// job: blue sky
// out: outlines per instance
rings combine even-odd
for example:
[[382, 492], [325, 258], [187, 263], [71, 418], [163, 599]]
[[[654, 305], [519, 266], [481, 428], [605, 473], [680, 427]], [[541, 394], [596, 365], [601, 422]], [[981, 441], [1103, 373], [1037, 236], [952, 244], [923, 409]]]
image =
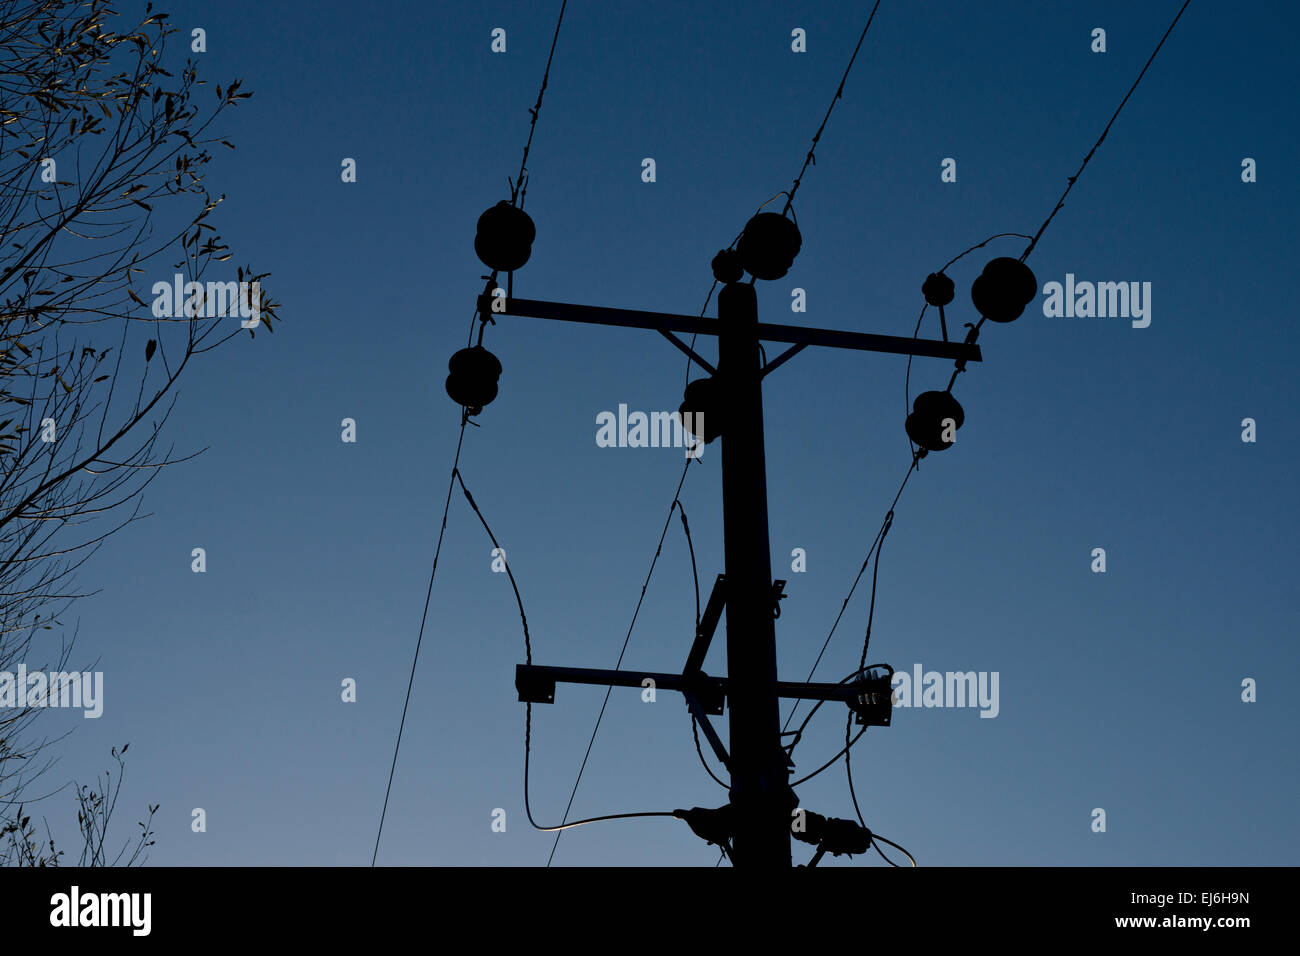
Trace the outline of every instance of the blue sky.
[[[1286, 317], [1294, 272], [1294, 7], [1192, 4], [1030, 260], [1038, 280], [1151, 282], [1151, 326], [1116, 318], [1047, 318], [1035, 302], [1018, 322], [982, 329], [983, 356], [954, 387], [967, 415], [955, 448], [925, 460], [901, 497], [881, 561], [870, 656], [898, 668], [999, 673], [999, 716], [968, 708], [901, 709], [854, 748], [856, 789], [868, 826], [908, 848], [922, 865], [1288, 865], [1298, 858], [1295, 654], [1297, 326]], [[173, 23], [208, 31], [199, 71], [212, 83], [239, 76], [255, 95], [229, 116], [210, 184], [228, 197], [216, 221], [237, 255], [273, 272], [266, 290], [284, 303], [275, 333], [232, 342], [192, 371], [169, 427], [179, 452], [209, 451], [161, 476], [147, 492], [152, 517], [120, 534], [82, 572], [78, 656], [105, 672], [105, 715], [92, 721], [51, 713], [45, 729], [72, 728], [55, 775], [88, 781], [114, 744], [131, 742], [117, 837], [157, 801], [155, 865], [366, 865], [371, 855], [460, 419], [443, 390], [447, 358], [462, 345], [484, 270], [472, 251], [475, 222], [515, 175], [559, 3], [229, 3], [174, 4]], [[757, 283], [762, 320], [911, 335], [925, 275], [994, 232], [1035, 232], [1176, 12], [1177, 3], [884, 2], [795, 201], [804, 247], [786, 279]], [[570, 2], [531, 156], [527, 208], [538, 227], [531, 261], [515, 275], [516, 296], [697, 314], [712, 281], [708, 263], [764, 201], [791, 185], [870, 6], [846, 2], [597, 4]], [[500, 395], [467, 433], [460, 469], [506, 551], [524, 597], [537, 663], [612, 668], [683, 465], [680, 450], [596, 447], [599, 411], [678, 407], [685, 360], [655, 333], [503, 317], [484, 341], [503, 362]], [[380, 864], [544, 865], [553, 839], [530, 829], [522, 805], [523, 713], [512, 683], [524, 650], [514, 598], [475, 516], [455, 494], [379, 855]], [[773, 575], [790, 580], [777, 630], [781, 677], [804, 679], [907, 467], [903, 357], [810, 348], [765, 381]], [[720, 804], [726, 797], [699, 766], [680, 696], [614, 692], [573, 808], [575, 816]], [[554, 705], [534, 707], [532, 803], [539, 822], [559, 821], [604, 692], [561, 685]], [[686, 545], [675, 518], [624, 661], [629, 668], [680, 669], [692, 637], [694, 604]], [[555, 865], [712, 865], [717, 855], [678, 821], [649, 818], [588, 826], [563, 836]], [[682, 490], [704, 589], [723, 568], [719, 454], [712, 444]], [[860, 586], [816, 676], [832, 681], [856, 668], [870, 593]], [[1003, 239], [955, 264], [950, 329], [974, 319], [969, 287], [987, 259], [1023, 250]], [[795, 753], [804, 773], [842, 745], [843, 711], [826, 706]], [[798, 789], [803, 807], [852, 817], [842, 766]], [[951, 362], [915, 360], [911, 393], [946, 385]], [[44, 805], [56, 836], [76, 814], [67, 792]], [[722, 628], [705, 670], [723, 671]], [[190, 572], [193, 547], [207, 549], [207, 573]], [[489, 52], [493, 28], [507, 30], [507, 53]], [[1107, 30], [1107, 53], [1090, 52], [1092, 28]], [[339, 181], [344, 157], [357, 159], [357, 183]], [[207, 833], [190, 832], [192, 808], [207, 811]], [[789, 311], [793, 288], [806, 290], [807, 314]], [[357, 679], [357, 703], [340, 701], [343, 678]], [[357, 443], [340, 441], [342, 418], [356, 419]], [[1258, 182], [1242, 183], [1242, 158], [1257, 160]], [[956, 159], [957, 182], [939, 181], [943, 158]], [[1241, 701], [1242, 679], [1258, 681], [1257, 703]], [[806, 29], [807, 53], [791, 52], [792, 29]], [[641, 182], [642, 158], [655, 158], [657, 182]], [[807, 551], [807, 572], [789, 570], [795, 547]], [[1240, 440], [1245, 417], [1257, 420], [1258, 441]], [[1107, 550], [1106, 573], [1089, 570], [1096, 547]], [[493, 809], [506, 809], [506, 833], [491, 831]]]

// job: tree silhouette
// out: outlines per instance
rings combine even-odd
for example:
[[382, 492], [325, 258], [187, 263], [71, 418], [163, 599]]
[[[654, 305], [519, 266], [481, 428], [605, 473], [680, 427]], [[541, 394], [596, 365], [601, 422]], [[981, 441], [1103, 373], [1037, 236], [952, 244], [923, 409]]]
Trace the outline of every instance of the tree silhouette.
[[[241, 332], [270, 327], [278, 307], [259, 287], [266, 275], [240, 266], [236, 282], [203, 282], [209, 267], [232, 257], [209, 218], [225, 196], [212, 197], [204, 181], [213, 146], [235, 147], [214, 135], [215, 119], [250, 96], [237, 80], [204, 95], [193, 56], [166, 70], [167, 15], [151, 10], [125, 33], [113, 28], [120, 18], [105, 0], [9, 0], [0, 3], [0, 672], [42, 657], [62, 671], [76, 636], [51, 642], [78, 593], [73, 575], [109, 536], [140, 517], [141, 494], [161, 467], [181, 460], [158, 443], [176, 399], [176, 384], [194, 357], [217, 347]], [[40, 709], [0, 706], [0, 829], [25, 847], [0, 862], [56, 863], [60, 852], [25, 843], [22, 805], [31, 803], [33, 782], [49, 768], [50, 740], [31, 733]], [[85, 831], [89, 863], [107, 863], [102, 830]], [[148, 293], [158, 281], [184, 296]], [[253, 317], [241, 324], [239, 304]]]

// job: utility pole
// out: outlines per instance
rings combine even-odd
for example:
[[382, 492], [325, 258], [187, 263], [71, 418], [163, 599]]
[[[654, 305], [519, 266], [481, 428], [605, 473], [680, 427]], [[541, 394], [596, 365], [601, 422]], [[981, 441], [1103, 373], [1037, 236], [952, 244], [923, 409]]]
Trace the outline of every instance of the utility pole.
[[790, 762], [781, 746], [774, 611], [776, 605], [771, 572], [760, 357], [755, 286], [734, 281], [723, 288], [718, 297], [719, 367], [726, 430], [721, 440], [725, 571], [728, 583], [727, 625], [727, 664], [729, 677], [732, 833], [734, 857], [754, 867], [791, 866], [789, 820], [797, 802], [789, 785]]
[[[794, 766], [781, 742], [779, 710], [781, 698], [845, 702], [857, 715], [858, 724], [888, 726], [891, 716], [890, 675], [858, 674], [855, 680], [838, 684], [785, 682], [778, 679], [775, 626], [785, 582], [772, 580], [768, 521], [761, 379], [809, 345], [939, 358], [961, 362], [982, 360], [972, 334], [963, 343], [759, 323], [753, 282], [727, 281], [718, 297], [718, 319], [512, 298], [498, 289], [478, 297], [481, 316], [518, 316], [656, 330], [713, 377], [721, 426], [725, 572], [717, 577], [681, 674], [525, 665], [516, 666], [516, 686], [521, 702], [553, 703], [558, 682], [636, 687], [649, 678], [657, 689], [681, 691], [714, 752], [731, 776], [728, 806], [714, 810], [696, 810], [692, 830], [729, 849], [734, 865], [747, 868], [788, 868], [791, 864], [792, 813], [799, 805], [788, 778]], [[701, 669], [724, 606], [727, 613], [727, 678], [707, 676]], [[672, 333], [678, 332], [718, 336], [719, 368], [715, 368]], [[800, 838], [818, 845], [818, 857], [845, 845], [841, 823], [810, 814], [828, 837]], [[721, 715], [727, 702], [730, 706], [729, 752], [712, 726], [708, 715]], [[791, 347], [765, 365], [760, 362], [760, 341], [791, 343]]]
[[[502, 364], [481, 345], [486, 325], [497, 314], [656, 330], [712, 378], [688, 383], [682, 418], [702, 400], [724, 424], [690, 429], [705, 444], [721, 436], [725, 574], [718, 574], [681, 674], [519, 665], [515, 674], [520, 702], [553, 704], [557, 682], [636, 687], [651, 679], [656, 688], [680, 691], [717, 757], [730, 774], [729, 804], [719, 809], [674, 810], [700, 836], [725, 848], [735, 865], [750, 868], [790, 867], [792, 836], [817, 847], [811, 867], [826, 854], [863, 853], [874, 838], [864, 823], [804, 813], [807, 827], [792, 827], [797, 800], [788, 779], [794, 763], [781, 741], [779, 710], [781, 698], [845, 702], [863, 726], [889, 726], [892, 709], [891, 667], [883, 678], [867, 666], [836, 684], [792, 683], [778, 680], [774, 623], [785, 582], [771, 578], [761, 380], [810, 345], [954, 360], [956, 366], [946, 390], [919, 393], [903, 425], [916, 450], [913, 464], [927, 453], [951, 447], [965, 414], [950, 390], [968, 362], [983, 360], [976, 341], [983, 322], [1012, 323], [1037, 296], [1037, 280], [1025, 262], [1187, 7], [1185, 2], [1095, 144], [1020, 258], [995, 257], [970, 287], [971, 300], [981, 317], [960, 343], [949, 341], [944, 307], [954, 301], [955, 285], [942, 269], [928, 276], [921, 289], [928, 306], [937, 307], [943, 341], [758, 323], [754, 281], [782, 279], [803, 245], [796, 221], [785, 218], [875, 15], [874, 7], [780, 214], [757, 212], [734, 242], [712, 259], [713, 278], [724, 285], [718, 299], [718, 319], [513, 298], [513, 273], [528, 261], [537, 230], [522, 206], [528, 156], [551, 65], [549, 55], [513, 193], [479, 217], [474, 249], [491, 274], [475, 313], [481, 320], [477, 345], [458, 350], [450, 359], [446, 391], [463, 409], [462, 426], [496, 397]], [[710, 677], [701, 668], [724, 607], [727, 612], [727, 678]], [[719, 368], [715, 368], [672, 333], [719, 336]], [[730, 754], [708, 719], [721, 714], [730, 701]], [[761, 341], [791, 343], [777, 358], [760, 365]], [[499, 273], [507, 274], [506, 290], [495, 286]], [[949, 265], [991, 240], [958, 255]]]

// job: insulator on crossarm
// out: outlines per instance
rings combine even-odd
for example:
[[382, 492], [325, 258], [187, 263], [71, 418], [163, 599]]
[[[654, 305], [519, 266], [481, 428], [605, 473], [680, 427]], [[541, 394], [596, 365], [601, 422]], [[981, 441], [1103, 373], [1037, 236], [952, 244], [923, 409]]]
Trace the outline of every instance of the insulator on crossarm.
[[502, 272], [511, 272], [523, 266], [531, 256], [531, 246], [536, 234], [534, 223], [527, 213], [503, 199], [479, 217], [474, 245], [475, 251], [482, 262], [492, 270]]
[[791, 220], [780, 214], [772, 212], [760, 212], [750, 219], [736, 246], [744, 269], [757, 279], [774, 280], [785, 276], [801, 248], [802, 240], [798, 227]]

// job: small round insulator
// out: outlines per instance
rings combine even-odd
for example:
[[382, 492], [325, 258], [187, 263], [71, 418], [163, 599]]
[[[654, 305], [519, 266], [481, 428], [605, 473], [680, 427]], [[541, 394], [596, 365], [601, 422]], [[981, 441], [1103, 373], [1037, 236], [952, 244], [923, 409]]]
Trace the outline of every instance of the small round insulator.
[[686, 430], [707, 444], [712, 442], [721, 435], [723, 422], [719, 384], [713, 377], [692, 380], [685, 388], [684, 400], [679, 407], [678, 416]]
[[926, 301], [930, 306], [937, 307], [945, 306], [952, 302], [955, 296], [955, 286], [951, 278], [941, 272], [929, 274], [922, 286], [922, 292]]
[[[908, 435], [915, 444], [929, 451], [943, 451], [954, 443], [956, 430], [964, 424], [964, 411], [961, 405], [950, 393], [942, 391], [930, 391], [919, 394], [913, 402], [913, 412], [906, 417], [905, 428]], [[953, 435], [952, 440], [945, 440], [945, 434]]]
[[772, 212], [763, 212], [757, 214], [749, 220], [736, 247], [744, 269], [757, 279], [774, 280], [785, 276], [801, 248], [802, 240], [798, 228], [791, 220], [780, 214]]
[[481, 344], [456, 351], [448, 363], [451, 374], [446, 379], [445, 388], [452, 400], [468, 409], [471, 415], [477, 414], [498, 395], [498, 380], [502, 370], [501, 362]]
[[738, 252], [731, 249], [723, 249], [716, 254], [711, 263], [712, 272], [717, 281], [724, 284], [738, 282], [743, 278], [744, 268]]
[[1026, 307], [1037, 295], [1037, 282], [1032, 270], [1021, 261], [1008, 257], [1000, 257], [989, 261], [981, 274], [972, 284], [971, 291], [972, 302], [981, 315], [992, 321], [1005, 323], [1013, 321], [1021, 315]]
[[531, 254], [531, 246], [536, 234], [534, 223], [527, 213], [503, 199], [479, 217], [474, 245], [476, 254], [484, 264], [495, 271], [510, 272], [522, 267], [528, 260]]

